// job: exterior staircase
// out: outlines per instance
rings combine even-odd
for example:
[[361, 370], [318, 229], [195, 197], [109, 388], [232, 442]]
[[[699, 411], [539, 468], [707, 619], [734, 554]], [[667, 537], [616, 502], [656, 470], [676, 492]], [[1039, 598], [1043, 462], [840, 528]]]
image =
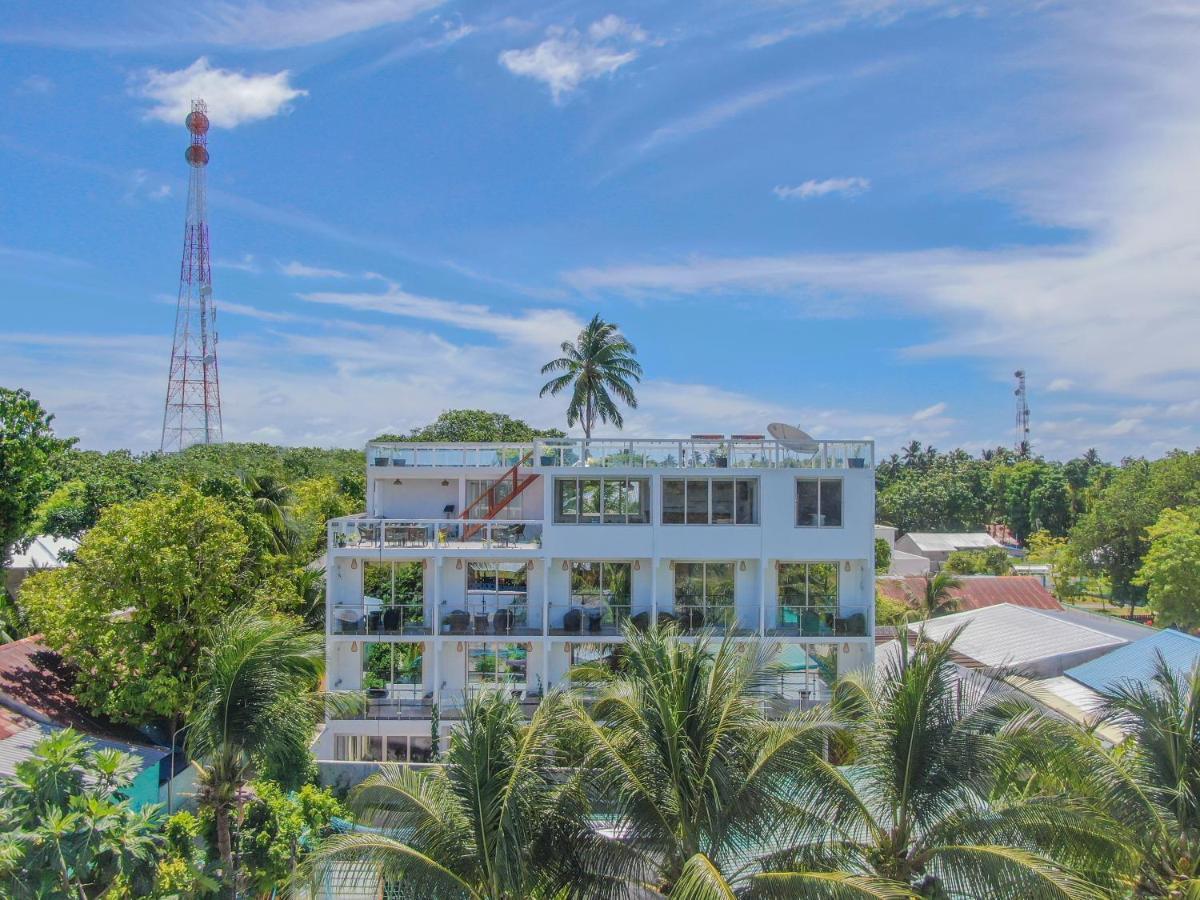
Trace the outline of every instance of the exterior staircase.
[[[519, 467], [531, 461], [532, 451], [523, 456], [518, 462], [497, 479], [462, 512], [460, 518], [467, 519], [474, 518], [488, 520], [493, 519], [538, 478], [536, 474], [521, 475]], [[469, 540], [485, 528], [485, 524], [478, 523], [467, 526], [464, 530], [462, 540]], [[487, 512], [480, 516], [473, 513], [486, 502]], [[508, 491], [501, 496], [497, 494], [503, 487], [510, 487]]]

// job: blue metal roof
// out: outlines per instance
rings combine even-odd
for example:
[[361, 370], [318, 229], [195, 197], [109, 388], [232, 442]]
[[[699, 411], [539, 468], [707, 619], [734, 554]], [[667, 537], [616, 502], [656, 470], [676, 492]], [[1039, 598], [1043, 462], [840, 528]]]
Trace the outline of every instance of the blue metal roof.
[[1200, 639], [1178, 631], [1168, 629], [1120, 647], [1098, 658], [1067, 670], [1064, 674], [1099, 692], [1117, 687], [1123, 680], [1147, 681], [1156, 669], [1158, 654], [1162, 654], [1173, 670], [1186, 675], [1200, 659]]

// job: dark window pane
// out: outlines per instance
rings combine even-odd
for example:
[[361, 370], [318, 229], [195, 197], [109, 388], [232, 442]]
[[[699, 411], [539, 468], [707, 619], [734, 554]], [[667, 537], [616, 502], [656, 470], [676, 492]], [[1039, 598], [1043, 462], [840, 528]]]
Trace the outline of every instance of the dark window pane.
[[687, 524], [708, 524], [709, 518], [709, 489], [709, 483], [707, 479], [688, 479], [687, 484]]
[[572, 564], [571, 592], [573, 596], [594, 595], [598, 594], [600, 590], [600, 563], [579, 562]]
[[647, 479], [631, 479], [628, 484], [626, 498], [626, 506], [629, 523], [649, 523], [649, 485]]
[[631, 563], [604, 563], [602, 570], [602, 587], [604, 595], [611, 603], [622, 606], [628, 605], [631, 597]]
[[778, 583], [778, 594], [781, 602], [786, 605], [799, 605], [803, 603], [806, 595], [806, 565], [790, 563], [779, 566]]
[[732, 562], [724, 562], [720, 563], [708, 563], [706, 567], [706, 592], [707, 602], [711, 605], [732, 605], [734, 597], [734, 567]]
[[600, 513], [600, 479], [586, 479], [580, 481], [580, 496], [581, 522], [598, 522]]
[[712, 497], [712, 524], [734, 524], [734, 482], [730, 480], [715, 480], [711, 483]]
[[736, 524], [755, 524], [755, 505], [756, 481], [741, 479], [736, 482], [736, 496], [735, 500], [736, 510]]
[[556, 491], [555, 521], [559, 523], [573, 523], [578, 521], [578, 487], [576, 479], [555, 479]]
[[685, 482], [681, 480], [663, 480], [663, 505], [662, 520], [664, 524], [682, 524], [684, 520], [685, 492]]
[[836, 480], [822, 480], [820, 484], [820, 504], [821, 524], [828, 527], [842, 526], [842, 480]]
[[605, 478], [602, 485], [603, 516], [604, 522], [625, 522], [624, 504], [625, 494], [625, 483], [623, 479], [615, 479]]
[[836, 606], [838, 594], [838, 563], [814, 563], [809, 566], [809, 604], [813, 606]]
[[703, 595], [703, 564], [676, 562], [674, 569], [675, 593], [675, 602], [676, 608], [698, 605], [702, 601]]
[[796, 521], [798, 526], [816, 526], [818, 522], [819, 498], [819, 482], [814, 479], [802, 479], [797, 481], [797, 496]]

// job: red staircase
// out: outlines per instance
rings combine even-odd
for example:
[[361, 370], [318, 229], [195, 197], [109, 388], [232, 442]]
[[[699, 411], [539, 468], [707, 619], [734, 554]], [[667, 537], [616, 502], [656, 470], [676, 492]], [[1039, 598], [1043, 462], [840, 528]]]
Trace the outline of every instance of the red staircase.
[[[520, 466], [532, 460], [532, 451], [523, 456], [518, 462], [493, 483], [463, 511], [460, 518], [464, 519], [477, 518], [492, 520], [540, 476], [535, 474], [519, 475]], [[469, 540], [485, 528], [485, 525], [477, 523], [466, 527], [461, 540]], [[497, 502], [496, 493], [498, 488], [511, 482], [511, 491]], [[488, 511], [484, 516], [472, 516], [473, 511], [486, 500]]]

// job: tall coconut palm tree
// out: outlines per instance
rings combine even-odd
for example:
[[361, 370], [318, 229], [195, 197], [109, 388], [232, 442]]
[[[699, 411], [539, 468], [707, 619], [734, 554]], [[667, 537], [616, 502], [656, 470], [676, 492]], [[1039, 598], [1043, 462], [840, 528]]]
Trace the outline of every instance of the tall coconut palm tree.
[[289, 518], [289, 508], [292, 497], [291, 490], [284, 481], [269, 474], [256, 475], [242, 474], [239, 479], [250, 495], [257, 511], [269, 528], [275, 548], [280, 551], [288, 549], [293, 543], [292, 525]]
[[[583, 752], [581, 768], [592, 795], [603, 798], [615, 841], [598, 845], [587, 865], [611, 876], [605, 896], [645, 896], [647, 892], [683, 898], [731, 897], [741, 893], [771, 893], [762, 861], [779, 848], [774, 839], [795, 826], [792, 802], [798, 768], [820, 751], [835, 725], [824, 712], [796, 713], [774, 722], [764, 715], [764, 695], [772, 679], [774, 646], [726, 640], [713, 649], [705, 636], [693, 643], [680, 640], [671, 629], [651, 628], [643, 633], [629, 628], [617, 672], [602, 677], [600, 667], [589, 667], [586, 676], [596, 678], [594, 702], [573, 696], [571, 730]], [[905, 892], [858, 875], [823, 872], [808, 876], [794, 873], [789, 896], [904, 896]], [[614, 843], [627, 851], [614, 854]]]
[[961, 581], [949, 571], [943, 570], [932, 576], [925, 576], [923, 594], [916, 599], [923, 617], [927, 619], [953, 612], [957, 605], [957, 601], [951, 592], [961, 586]]
[[356, 877], [402, 882], [410, 897], [465, 898], [472, 900], [522, 900], [529, 897], [561, 897], [567, 889], [582, 893], [590, 882], [580, 865], [581, 854], [601, 839], [586, 828], [584, 798], [577, 779], [562, 779], [554, 769], [555, 745], [564, 709], [555, 694], [545, 698], [527, 724], [517, 703], [500, 691], [490, 691], [467, 701], [461, 723], [453, 732], [443, 766], [424, 772], [388, 765], [354, 791], [350, 802], [365, 830], [328, 837], [308, 856], [297, 878], [298, 884], [321, 883], [335, 870]]
[[1095, 898], [1111, 896], [1112, 874], [1129, 855], [1112, 829], [1097, 828], [1092, 807], [1068, 796], [1031, 795], [1007, 790], [1021, 745], [1018, 739], [1043, 718], [1001, 681], [957, 670], [950, 659], [953, 636], [942, 643], [919, 638], [913, 652], [878, 661], [875, 674], [851, 674], [835, 686], [834, 713], [845, 723], [840, 766], [814, 753], [801, 768], [795, 802], [797, 824], [789, 847], [772, 860], [778, 871], [769, 881], [778, 896], [791, 883], [785, 869], [794, 868], [806, 875], [822, 870], [873, 877], [928, 898]]
[[596, 422], [611, 422], [619, 428], [623, 427], [623, 418], [614, 398], [636, 409], [637, 401], [631, 382], [640, 382], [642, 367], [635, 361], [636, 348], [621, 335], [616, 324], [604, 321], [597, 313], [573, 341], [562, 342], [561, 349], [564, 355], [549, 362], [541, 368], [542, 374], [561, 372], [542, 387], [539, 396], [556, 395], [571, 387], [571, 397], [567, 410], [567, 422], [570, 427], [581, 422], [586, 438], [590, 438]]
[[233, 845], [233, 821], [244, 801], [247, 782], [258, 772], [269, 775], [296, 770], [298, 762], [306, 759], [316, 724], [322, 719], [326, 697], [316, 690], [324, 664], [323, 636], [306, 630], [298, 620], [263, 616], [259, 612], [243, 609], [233, 612], [215, 629], [199, 666], [197, 696], [187, 718], [186, 746], [199, 774], [198, 801], [212, 811], [216, 826], [219, 857], [226, 891], [235, 892], [237, 879]]

